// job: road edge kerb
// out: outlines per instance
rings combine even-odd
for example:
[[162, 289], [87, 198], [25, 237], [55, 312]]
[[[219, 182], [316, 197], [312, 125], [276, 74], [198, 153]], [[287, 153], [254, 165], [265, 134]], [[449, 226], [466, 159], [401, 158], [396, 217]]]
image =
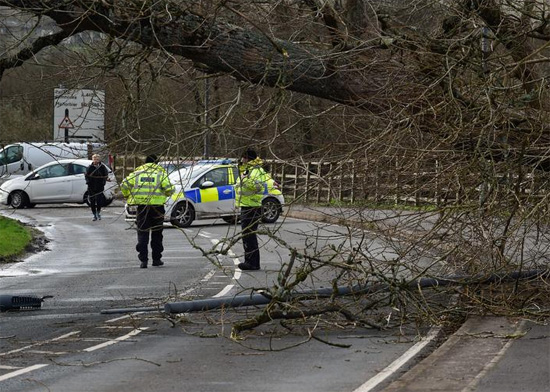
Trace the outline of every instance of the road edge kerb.
[[382, 392], [429, 392], [434, 391], [456, 392], [463, 391], [476, 382], [478, 376], [489, 366], [494, 363], [494, 358], [500, 356], [507, 347], [508, 342], [515, 337], [522, 328], [520, 324], [502, 317], [476, 316], [467, 319], [462, 326], [431, 354], [422, 360], [406, 373], [386, 387]]
[[285, 217], [288, 217], [296, 219], [300, 219], [319, 222], [326, 223], [341, 225], [351, 224], [358, 224], [355, 222], [349, 221], [344, 218], [332, 216], [328, 214], [323, 214], [322, 212], [312, 211], [314, 212], [298, 211], [294, 210], [290, 207], [285, 213]]
[[[363, 215], [365, 209], [348, 207], [335, 207], [311, 206], [300, 204], [290, 204], [285, 206], [281, 217], [286, 217], [339, 225], [348, 226], [356, 228], [368, 230], [373, 228], [372, 222], [369, 221], [368, 217]], [[384, 211], [384, 218], [395, 216], [395, 213]]]

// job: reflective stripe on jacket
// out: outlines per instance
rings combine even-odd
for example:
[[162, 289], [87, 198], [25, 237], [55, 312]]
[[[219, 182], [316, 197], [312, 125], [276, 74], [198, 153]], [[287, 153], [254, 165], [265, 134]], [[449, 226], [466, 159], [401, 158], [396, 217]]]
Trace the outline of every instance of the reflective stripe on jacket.
[[262, 205], [262, 200], [266, 186], [266, 182], [269, 178], [269, 176], [261, 166], [262, 161], [258, 158], [253, 161], [249, 162], [244, 168], [235, 186], [235, 194], [236, 200], [235, 202], [237, 207], [258, 207]]
[[164, 205], [165, 201], [174, 191], [174, 186], [170, 181], [166, 172], [161, 166], [153, 163], [146, 163], [138, 168], [125, 179], [123, 181], [120, 186], [123, 196], [127, 199], [127, 203], [131, 205]]

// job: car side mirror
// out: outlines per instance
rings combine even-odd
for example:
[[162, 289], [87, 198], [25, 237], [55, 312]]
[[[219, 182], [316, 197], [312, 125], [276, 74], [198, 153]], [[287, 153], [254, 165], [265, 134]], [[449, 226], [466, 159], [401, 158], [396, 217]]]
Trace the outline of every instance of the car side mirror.
[[31, 175], [26, 179], [29, 180], [33, 180], [41, 178], [39, 177], [41, 176], [37, 173], [35, 173]]
[[209, 180], [208, 180], [204, 182], [203, 182], [200, 187], [203, 188], [208, 188], [214, 186], [214, 182], [213, 182]]

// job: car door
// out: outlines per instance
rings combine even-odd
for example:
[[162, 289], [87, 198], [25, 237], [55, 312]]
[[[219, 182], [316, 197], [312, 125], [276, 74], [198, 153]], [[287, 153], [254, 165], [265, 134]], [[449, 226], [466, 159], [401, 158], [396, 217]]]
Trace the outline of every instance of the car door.
[[88, 167], [75, 163], [71, 163], [69, 166], [69, 176], [68, 176], [72, 189], [69, 201], [81, 203], [84, 199], [84, 195], [87, 191], [87, 186], [85, 176], [86, 171]]
[[[191, 187], [196, 189], [200, 195], [200, 203], [195, 204], [195, 208], [201, 212], [210, 215], [214, 215], [227, 214], [233, 212], [235, 195], [233, 186], [229, 181], [229, 171], [230, 167], [225, 166], [213, 168], [199, 178]], [[210, 182], [211, 186], [207, 186]]]
[[229, 183], [231, 186], [233, 190], [232, 204], [231, 209], [233, 213], [237, 210], [235, 206], [235, 202], [236, 198], [235, 189], [234, 190], [238, 177], [239, 179], [239, 170], [237, 165], [232, 165], [234, 166], [229, 167]]
[[19, 175], [29, 172], [26, 170], [23, 153], [24, 153], [24, 147], [20, 145], [12, 145], [14, 146], [9, 146], [4, 149], [0, 151], [0, 176], [13, 174]]
[[63, 164], [57, 163], [45, 167], [37, 171], [30, 181], [27, 191], [31, 201], [35, 203], [56, 202], [64, 202], [70, 200], [72, 192], [72, 184], [69, 177], [69, 164]]

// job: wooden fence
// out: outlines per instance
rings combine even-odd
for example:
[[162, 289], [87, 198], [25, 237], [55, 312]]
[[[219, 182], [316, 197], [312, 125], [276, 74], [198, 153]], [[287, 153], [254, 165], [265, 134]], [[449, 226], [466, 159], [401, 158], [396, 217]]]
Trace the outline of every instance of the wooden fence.
[[[529, 196], [537, 195], [541, 197], [547, 194], [550, 187], [550, 176], [544, 173], [524, 175], [521, 179], [504, 171], [484, 175], [467, 165], [460, 166], [457, 160], [443, 160], [435, 158], [421, 160], [395, 156], [372, 159], [350, 160], [335, 162], [320, 161], [316, 162], [265, 160], [266, 167], [276, 181], [281, 185], [283, 193], [288, 200], [298, 200], [309, 203], [352, 202], [364, 201], [377, 202], [408, 203], [418, 205], [427, 204], [445, 204], [468, 200], [479, 203], [485, 198], [495, 194], [494, 190], [498, 188], [501, 196], [503, 191]], [[117, 156], [114, 163], [115, 173], [120, 180], [144, 162], [145, 157], [133, 156]]]

